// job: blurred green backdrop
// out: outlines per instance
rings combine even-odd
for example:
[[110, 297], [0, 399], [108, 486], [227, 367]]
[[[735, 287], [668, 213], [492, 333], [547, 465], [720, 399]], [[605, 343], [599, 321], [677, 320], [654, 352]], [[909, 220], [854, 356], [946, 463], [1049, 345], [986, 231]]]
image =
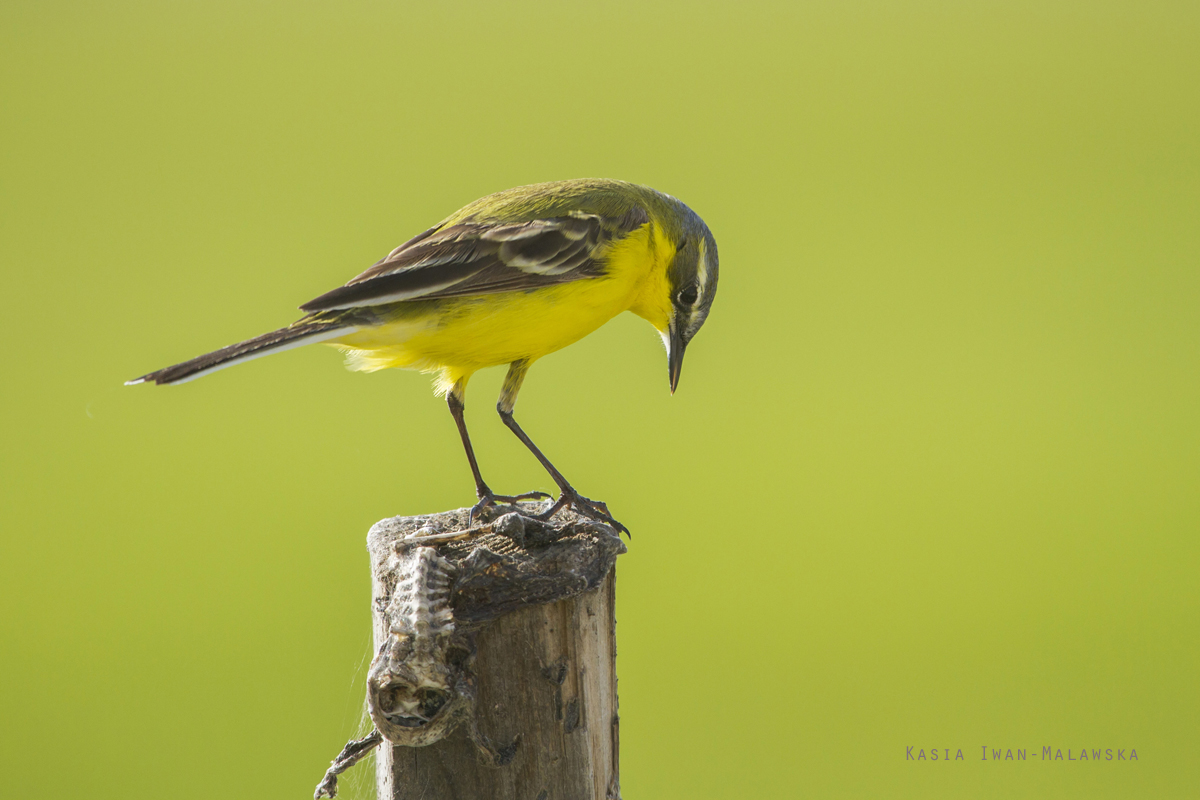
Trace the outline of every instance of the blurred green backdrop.
[[[580, 488], [607, 501], [636, 534], [619, 577], [622, 781], [626, 798], [917, 797], [1191, 797], [1200, 783], [1200, 592], [1197, 588], [1200, 460], [1200, 16], [1194, 3], [491, 4], [5, 3], [0, 8], [0, 248], [4, 343], [0, 477], [0, 768], [7, 796], [30, 798], [304, 798], [358, 723], [369, 640], [366, 529], [379, 518], [469, 504], [472, 485], [450, 416], [416, 373], [349, 374], [329, 348], [297, 350], [173, 389], [123, 388], [122, 380], [292, 321], [296, 305], [340, 283], [467, 200], [513, 185], [569, 177], [621, 177], [682, 197], [710, 223], [722, 247], [722, 292], [672, 399], [658, 336], [630, 314], [537, 366], [521, 398], [520, 420]], [[499, 369], [473, 380], [467, 408], [486, 473], [498, 490], [548, 488], [543, 472], [493, 416]], [[1041, 762], [1042, 748], [1137, 748], [1138, 762]], [[906, 747], [963, 749], [965, 761], [907, 762]], [[1028, 749], [1025, 763], [980, 762], [982, 746]], [[369, 767], [359, 767], [344, 796], [369, 797]]]

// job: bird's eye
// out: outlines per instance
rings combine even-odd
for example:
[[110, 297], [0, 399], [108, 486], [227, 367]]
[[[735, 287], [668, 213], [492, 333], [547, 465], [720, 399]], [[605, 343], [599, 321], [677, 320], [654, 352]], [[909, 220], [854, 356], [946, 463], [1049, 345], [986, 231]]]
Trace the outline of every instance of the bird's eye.
[[685, 288], [679, 293], [678, 297], [680, 304], [689, 307], [695, 304], [698, 298], [698, 291], [694, 285]]

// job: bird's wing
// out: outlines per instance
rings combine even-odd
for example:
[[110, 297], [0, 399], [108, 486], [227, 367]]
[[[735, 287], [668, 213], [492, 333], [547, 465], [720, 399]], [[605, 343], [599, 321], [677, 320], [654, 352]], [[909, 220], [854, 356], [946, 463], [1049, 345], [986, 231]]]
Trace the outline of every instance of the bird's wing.
[[343, 286], [300, 306], [306, 313], [400, 302], [528, 290], [600, 275], [604, 268], [603, 253], [609, 242], [649, 222], [649, 216], [641, 207], [617, 216], [571, 212], [565, 215], [517, 222], [483, 222], [470, 220], [432, 228], [396, 248], [385, 258]]

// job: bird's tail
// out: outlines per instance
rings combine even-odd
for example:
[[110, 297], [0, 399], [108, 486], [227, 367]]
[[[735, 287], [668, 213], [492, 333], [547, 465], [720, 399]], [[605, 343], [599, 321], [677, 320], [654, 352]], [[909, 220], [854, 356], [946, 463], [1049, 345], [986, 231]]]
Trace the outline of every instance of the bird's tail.
[[340, 321], [313, 322], [301, 321], [290, 326], [223, 348], [175, 365], [167, 367], [126, 382], [129, 385], [151, 382], [161, 385], [183, 383], [224, 368], [263, 356], [305, 345], [332, 339], [351, 333], [357, 326]]

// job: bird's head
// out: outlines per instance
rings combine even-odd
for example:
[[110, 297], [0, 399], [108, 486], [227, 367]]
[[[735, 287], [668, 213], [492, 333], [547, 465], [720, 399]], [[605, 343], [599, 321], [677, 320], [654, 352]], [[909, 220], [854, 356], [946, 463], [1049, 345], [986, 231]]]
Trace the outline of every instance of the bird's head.
[[673, 394], [679, 381], [684, 354], [687, 346], [705, 322], [716, 294], [718, 279], [718, 253], [715, 239], [703, 221], [688, 209], [675, 243], [675, 252], [667, 271], [667, 282], [671, 307], [666, 331], [660, 331], [667, 349], [670, 389]]

